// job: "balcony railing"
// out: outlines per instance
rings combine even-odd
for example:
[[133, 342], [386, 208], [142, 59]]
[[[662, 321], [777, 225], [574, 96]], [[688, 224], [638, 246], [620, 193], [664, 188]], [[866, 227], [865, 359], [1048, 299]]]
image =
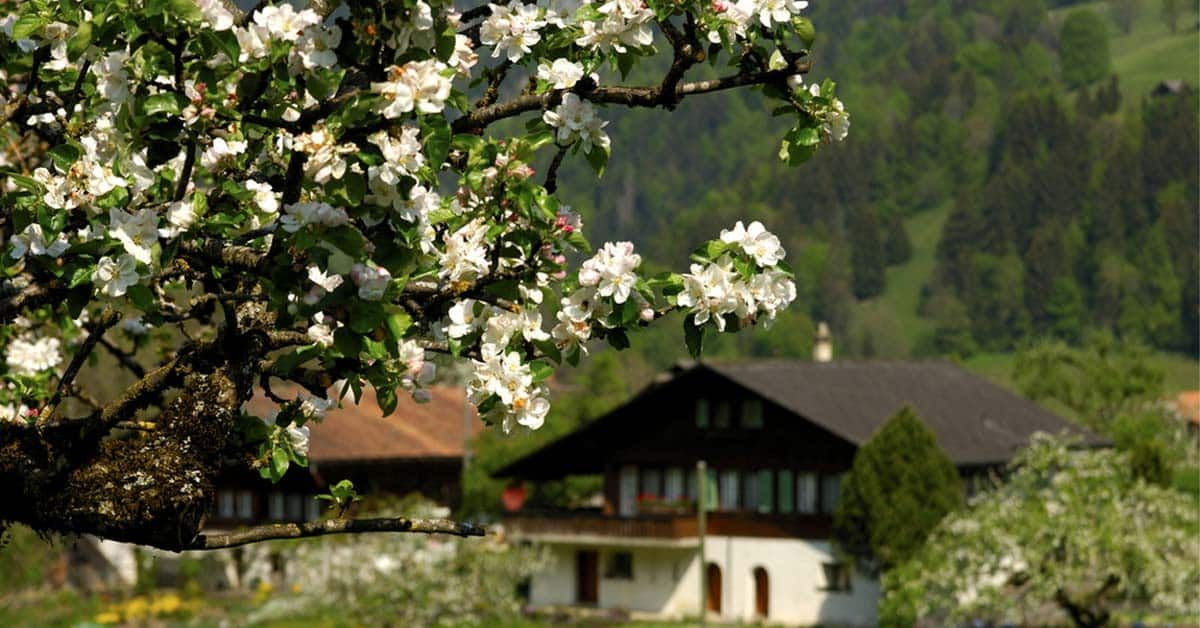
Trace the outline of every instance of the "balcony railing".
[[[511, 534], [533, 538], [541, 536], [603, 536], [660, 539], [684, 539], [698, 536], [698, 526], [695, 514], [643, 514], [632, 517], [607, 516], [594, 511], [522, 511], [505, 516], [504, 522]], [[720, 536], [783, 537], [818, 539], [829, 538], [831, 525], [829, 517], [821, 515], [767, 515], [748, 513], [712, 512], [707, 515], [706, 534]]]

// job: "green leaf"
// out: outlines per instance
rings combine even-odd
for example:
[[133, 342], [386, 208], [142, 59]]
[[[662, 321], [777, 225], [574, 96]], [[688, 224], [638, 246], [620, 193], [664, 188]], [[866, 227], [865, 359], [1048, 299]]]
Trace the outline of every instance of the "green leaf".
[[71, 278], [68, 284], [68, 288], [74, 288], [85, 283], [90, 283], [92, 280], [93, 269], [90, 265], [85, 267], [78, 268], [73, 271]]
[[6, 176], [18, 187], [40, 195], [45, 193], [45, 189], [41, 183], [30, 177], [9, 172]]
[[557, 363], [562, 363], [562, 356], [561, 352], [555, 343], [551, 340], [543, 340], [541, 341], [533, 341], [535, 346], [543, 355]]
[[201, 20], [203, 16], [194, 0], [168, 0], [167, 5], [172, 16], [191, 22], [197, 22]]
[[597, 146], [593, 146], [591, 150], [585, 152], [585, 156], [589, 164], [596, 172], [598, 177], [602, 177], [606, 168], [609, 155], [608, 151], [604, 150]]
[[127, 293], [133, 303], [140, 309], [145, 312], [155, 311], [153, 295], [148, 287], [143, 285], [134, 285], [129, 288]]
[[694, 314], [689, 314], [684, 320], [685, 342], [691, 356], [695, 359], [700, 358], [703, 348], [703, 343], [705, 327], [695, 325]]
[[272, 449], [270, 469], [271, 468], [272, 474], [271, 481], [277, 483], [286, 473], [290, 465], [290, 461], [289, 457], [285, 451], [279, 448]]
[[36, 14], [27, 14], [23, 15], [14, 22], [12, 30], [12, 39], [17, 40], [29, 38], [30, 36], [39, 31], [48, 23], [48, 19]]
[[391, 314], [387, 317], [386, 324], [394, 340], [399, 341], [403, 339], [406, 332], [411, 326], [413, 321], [411, 315], [405, 311], [400, 311]]
[[350, 330], [362, 334], [371, 333], [383, 323], [386, 315], [380, 302], [357, 300], [351, 304], [350, 319], [348, 326]]
[[616, 329], [608, 331], [606, 338], [610, 345], [618, 351], [626, 349], [631, 346], [628, 336], [623, 329]]
[[73, 61], [78, 59], [91, 43], [93, 32], [93, 26], [91, 22], [83, 22], [78, 28], [76, 32], [68, 42], [68, 58]]
[[276, 359], [275, 366], [275, 370], [279, 375], [288, 375], [300, 365], [319, 354], [321, 348], [314, 345], [300, 348], [281, 355]]
[[181, 113], [183, 97], [173, 93], [166, 92], [148, 96], [142, 103], [142, 110], [144, 115], [151, 116], [161, 113], [177, 115]]
[[447, 158], [452, 141], [452, 130], [445, 117], [439, 115], [425, 118], [421, 121], [422, 135], [425, 141], [424, 149], [427, 158], [436, 170]]
[[384, 386], [382, 387], [376, 387], [377, 399], [383, 416], [389, 416], [395, 411], [398, 401], [396, 390], [390, 386]]
[[573, 231], [565, 237], [566, 242], [579, 251], [583, 253], [592, 253], [592, 248], [586, 238], [580, 231]]
[[233, 61], [237, 61], [241, 52], [240, 46], [235, 34], [232, 30], [219, 31], [203, 30], [200, 36], [207, 46], [215, 48], [223, 52]]
[[798, 17], [794, 17], [792, 21], [793, 25], [794, 31], [806, 48], [811, 48], [815, 39], [815, 30], [812, 23], [808, 18]]
[[70, 143], [59, 145], [50, 150], [48, 154], [61, 171], [65, 172], [82, 156], [82, 150], [78, 147]]
[[534, 382], [540, 382], [549, 378], [554, 372], [554, 367], [546, 361], [540, 360], [536, 360], [530, 363], [531, 374]]
[[790, 136], [796, 144], [803, 146], [815, 146], [821, 143], [821, 139], [820, 134], [817, 128], [813, 127], [804, 127], [797, 130]]

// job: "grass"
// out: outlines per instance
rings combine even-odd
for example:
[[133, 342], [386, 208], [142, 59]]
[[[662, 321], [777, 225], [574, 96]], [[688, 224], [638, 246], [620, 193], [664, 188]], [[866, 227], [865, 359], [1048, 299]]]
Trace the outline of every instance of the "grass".
[[936, 247], [941, 235], [943, 225], [950, 212], [951, 203], [947, 202], [939, 207], [921, 212], [905, 220], [905, 225], [912, 247], [912, 255], [908, 261], [887, 269], [885, 292], [877, 300], [889, 305], [904, 329], [911, 347], [915, 346], [918, 338], [932, 330], [932, 322], [920, 316], [918, 311], [921, 290], [934, 271]]
[[[1110, 48], [1114, 70], [1119, 78], [1123, 99], [1126, 106], [1135, 106], [1162, 80], [1181, 79], [1193, 85], [1200, 83], [1200, 31], [1196, 29], [1197, 13], [1187, 8], [1194, 3], [1181, 3], [1184, 7], [1176, 33], [1170, 32], [1160, 14], [1161, 2], [1157, 0], [1144, 0], [1138, 4], [1138, 11], [1129, 34], [1122, 33], [1115, 23], [1110, 19]], [[1051, 12], [1054, 23], [1059, 25], [1069, 11], [1081, 8], [1090, 9], [1105, 17], [1109, 16], [1109, 2], [1101, 0], [1064, 7]]]
[[[1150, 358], [1151, 362], [1164, 372], [1164, 391], [1168, 397], [1173, 397], [1181, 391], [1200, 389], [1200, 362], [1192, 358], [1177, 354], [1156, 351]], [[1015, 391], [1012, 377], [1015, 353], [978, 353], [964, 360], [962, 365], [970, 370], [985, 377], [994, 382]]]

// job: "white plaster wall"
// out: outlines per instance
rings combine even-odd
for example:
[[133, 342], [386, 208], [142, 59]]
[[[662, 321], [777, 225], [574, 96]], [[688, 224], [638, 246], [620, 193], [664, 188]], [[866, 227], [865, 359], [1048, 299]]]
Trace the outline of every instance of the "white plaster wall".
[[[767, 570], [769, 583], [769, 621], [803, 625], [826, 624], [874, 625], [880, 590], [877, 581], [854, 574], [849, 592], [826, 591], [822, 563], [833, 562], [829, 543], [824, 541], [735, 537], [711, 537], [706, 540], [706, 562], [716, 563], [722, 571], [722, 616], [744, 620], [756, 620], [753, 570], [761, 566]], [[699, 583], [694, 581], [684, 585], [699, 592]]]
[[[722, 616], [729, 619], [756, 620], [753, 570], [761, 565], [768, 571], [769, 587], [770, 622], [796, 625], [827, 624], [872, 625], [876, 622], [876, 607], [880, 591], [877, 581], [855, 574], [850, 592], [824, 591], [825, 579], [822, 564], [833, 560], [828, 542], [820, 541], [734, 537], [707, 537], [706, 542], [706, 561], [716, 563], [722, 571]], [[572, 605], [576, 603], [576, 552], [581, 549], [595, 549], [599, 554], [598, 607], [655, 613], [668, 618], [696, 617], [700, 604], [699, 564], [694, 549], [679, 548], [613, 547], [589, 547], [584, 545], [554, 544], [549, 547], [547, 565], [532, 578], [530, 594], [532, 604], [540, 606]], [[604, 578], [607, 556], [614, 551], [632, 551], [634, 580]]]

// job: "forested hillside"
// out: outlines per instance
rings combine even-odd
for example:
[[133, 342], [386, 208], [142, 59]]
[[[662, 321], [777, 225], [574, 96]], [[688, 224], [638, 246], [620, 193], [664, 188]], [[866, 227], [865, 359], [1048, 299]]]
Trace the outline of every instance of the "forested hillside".
[[[625, 152], [615, 156], [599, 187], [584, 168], [562, 173], [561, 190], [587, 216], [587, 230], [597, 238], [635, 238], [647, 259], [662, 264], [684, 261], [691, 234], [712, 232], [743, 216], [760, 219], [788, 238], [789, 260], [798, 273], [798, 310], [765, 335], [726, 341], [751, 354], [807, 355], [813, 321], [828, 320], [840, 340], [840, 355], [969, 355], [976, 351], [1008, 351], [1025, 340], [1050, 336], [1073, 341], [1093, 327], [1161, 349], [1196, 354], [1197, 339], [1197, 76], [1166, 73], [1193, 70], [1197, 54], [1196, 15], [1188, 6], [1170, 24], [1159, 0], [1129, 0], [1048, 7], [1039, 0], [972, 2], [913, 0], [905, 2], [812, 3], [811, 14], [823, 34], [810, 82], [837, 75], [852, 118], [851, 138], [796, 170], [768, 160], [785, 128], [772, 128], [757, 94], [737, 93], [684, 102], [666, 125], [667, 112], [614, 112], [608, 129]], [[654, 338], [644, 338], [641, 353], [656, 366], [676, 356]], [[1147, 88], [1169, 79], [1183, 79], [1183, 88], [1154, 96]], [[940, 233], [908, 234], [905, 225], [942, 225]], [[1138, 61], [1144, 47], [1167, 55], [1149, 66]], [[1132, 94], [1123, 81], [1144, 87]]]

